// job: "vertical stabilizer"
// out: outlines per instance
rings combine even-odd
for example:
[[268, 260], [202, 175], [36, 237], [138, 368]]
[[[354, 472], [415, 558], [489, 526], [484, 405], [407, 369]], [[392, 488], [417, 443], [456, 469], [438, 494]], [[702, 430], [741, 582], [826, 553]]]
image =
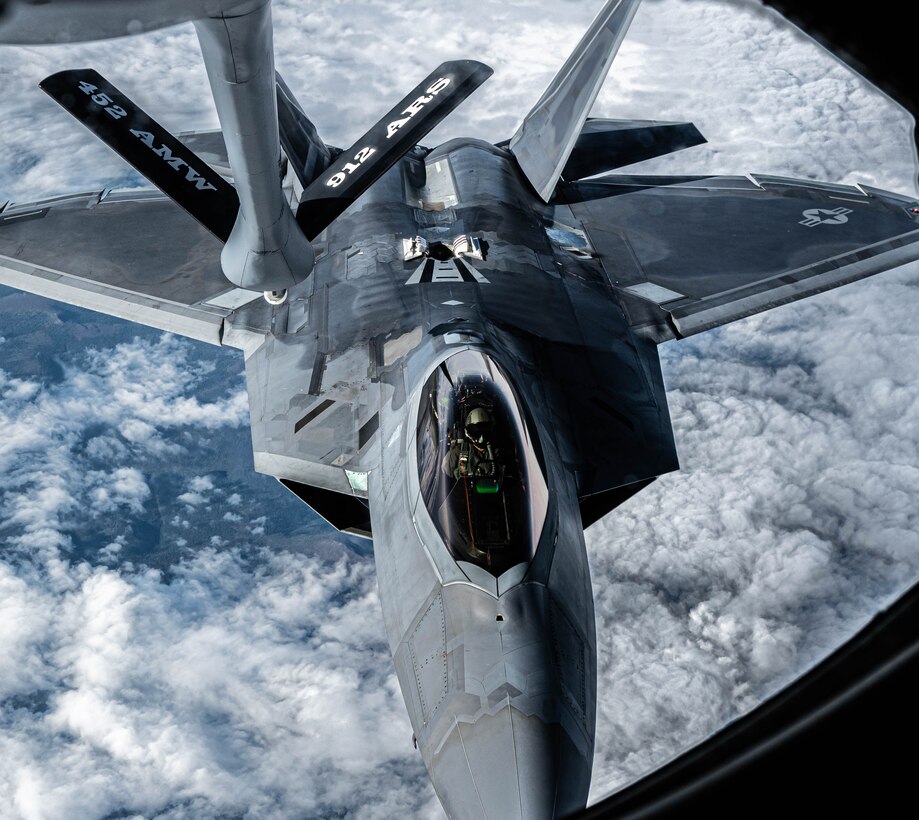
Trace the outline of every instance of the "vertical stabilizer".
[[509, 145], [524, 173], [544, 201], [549, 200], [623, 39], [641, 0], [609, 0], [534, 107], [525, 118]]
[[303, 111], [295, 96], [279, 73], [276, 75], [277, 85], [277, 99], [281, 144], [303, 188], [307, 188], [331, 163], [331, 154], [329, 149], [319, 136], [315, 126]]

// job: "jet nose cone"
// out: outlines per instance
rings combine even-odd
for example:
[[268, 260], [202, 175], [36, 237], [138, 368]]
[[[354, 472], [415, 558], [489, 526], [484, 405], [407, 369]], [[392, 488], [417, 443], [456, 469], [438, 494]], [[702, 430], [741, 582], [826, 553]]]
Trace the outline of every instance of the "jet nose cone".
[[455, 722], [451, 732], [432, 761], [431, 776], [449, 818], [474, 820], [539, 820], [561, 816], [584, 806], [589, 785], [590, 765], [576, 750], [558, 724], [547, 724], [538, 717], [525, 715], [508, 704], [493, 715], [483, 715], [473, 722]]

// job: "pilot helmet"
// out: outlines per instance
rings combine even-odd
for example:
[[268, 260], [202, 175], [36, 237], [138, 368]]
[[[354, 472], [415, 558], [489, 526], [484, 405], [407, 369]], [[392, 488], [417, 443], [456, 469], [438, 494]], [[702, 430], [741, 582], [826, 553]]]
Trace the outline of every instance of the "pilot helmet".
[[491, 419], [487, 411], [481, 407], [476, 407], [469, 412], [466, 419], [465, 429], [468, 437], [474, 441], [481, 442], [485, 439], [491, 427]]

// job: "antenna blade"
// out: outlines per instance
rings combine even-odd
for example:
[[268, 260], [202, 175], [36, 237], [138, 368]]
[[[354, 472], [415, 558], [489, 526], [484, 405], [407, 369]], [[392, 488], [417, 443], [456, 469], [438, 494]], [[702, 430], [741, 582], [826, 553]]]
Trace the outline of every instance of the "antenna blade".
[[493, 73], [491, 68], [477, 61], [463, 60], [443, 63], [352, 146], [346, 150], [304, 191], [297, 213], [297, 221], [308, 238], [313, 239], [378, 179]]
[[640, 0], [609, 0], [579, 43], [510, 141], [509, 146], [523, 172], [544, 201], [550, 201], [558, 180], [638, 7]]

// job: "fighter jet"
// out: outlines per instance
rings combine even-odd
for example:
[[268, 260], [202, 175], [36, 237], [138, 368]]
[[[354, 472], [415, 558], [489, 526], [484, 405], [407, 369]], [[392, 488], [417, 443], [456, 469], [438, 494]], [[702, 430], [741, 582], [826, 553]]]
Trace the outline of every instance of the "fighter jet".
[[93, 69], [67, 69], [46, 78], [41, 88], [152, 182], [155, 188], [72, 194], [0, 209], [0, 283], [240, 351], [246, 360], [255, 470], [274, 476], [335, 528], [372, 538], [385, 628], [419, 751], [447, 815], [457, 818], [536, 818], [568, 815], [586, 804], [593, 753], [596, 709], [596, 638], [584, 529], [678, 464], [657, 346], [919, 259], [919, 201], [872, 188], [757, 175], [656, 177], [617, 174], [615, 169], [705, 142], [692, 123], [587, 118], [638, 6], [638, 0], [609, 0], [513, 136], [499, 144], [456, 138], [434, 148], [423, 145], [426, 134], [492, 74], [473, 60], [442, 63], [348, 149], [327, 145], [273, 65], [270, 0], [99, 0], [8, 3], [0, 24], [0, 40], [9, 43], [98, 40], [193, 20], [220, 119], [221, 131], [174, 137]]

